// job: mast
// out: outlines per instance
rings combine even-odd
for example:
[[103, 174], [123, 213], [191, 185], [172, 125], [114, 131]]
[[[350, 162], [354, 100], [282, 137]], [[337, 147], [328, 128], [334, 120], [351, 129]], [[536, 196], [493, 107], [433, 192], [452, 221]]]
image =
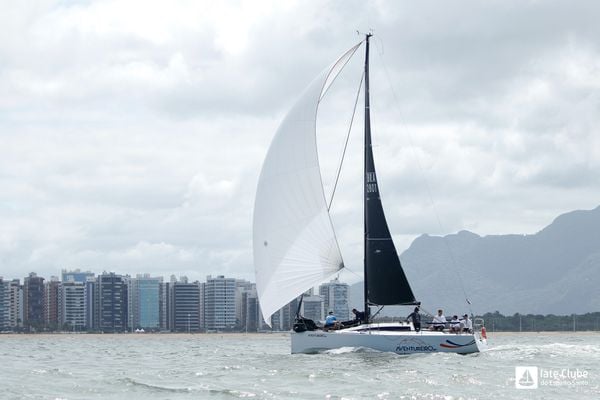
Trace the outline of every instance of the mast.
[[371, 145], [370, 112], [369, 76], [369, 40], [372, 35], [371, 33], [367, 33], [365, 38], [366, 46], [364, 72], [365, 77], [364, 82], [365, 87], [364, 96], [365, 101], [364, 120], [364, 189], [364, 198], [363, 202], [364, 206], [364, 274], [364, 305], [365, 321], [367, 324], [370, 320], [370, 311], [368, 298], [367, 265], [367, 254], [368, 248], [367, 243], [368, 239], [367, 218], [368, 214], [367, 209], [367, 180], [368, 162], [370, 153], [369, 152]]

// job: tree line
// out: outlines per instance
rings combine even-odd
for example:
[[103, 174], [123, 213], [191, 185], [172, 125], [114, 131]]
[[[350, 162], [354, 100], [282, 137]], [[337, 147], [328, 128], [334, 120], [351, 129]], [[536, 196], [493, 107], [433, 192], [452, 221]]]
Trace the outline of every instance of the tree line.
[[[512, 315], [503, 315], [498, 311], [492, 312], [488, 312], [482, 315], [475, 315], [474, 319], [483, 318], [487, 332], [532, 332], [555, 331], [600, 331], [600, 312], [587, 313], [583, 314], [559, 315], [550, 314], [546, 315], [536, 314], [524, 314], [516, 313]], [[390, 322], [403, 320], [403, 318], [384, 316], [374, 318], [376, 322]], [[431, 316], [423, 315], [422, 320], [425, 326], [431, 321]], [[449, 320], [448, 316], [445, 317]]]
[[487, 330], [491, 332], [500, 332], [504, 331], [513, 332], [571, 331], [600, 331], [600, 312], [587, 313], [583, 314], [559, 315], [550, 314], [546, 315], [536, 314], [524, 314], [516, 313], [512, 315], [504, 315], [496, 311], [492, 313], [489, 312], [477, 317], [484, 319]]

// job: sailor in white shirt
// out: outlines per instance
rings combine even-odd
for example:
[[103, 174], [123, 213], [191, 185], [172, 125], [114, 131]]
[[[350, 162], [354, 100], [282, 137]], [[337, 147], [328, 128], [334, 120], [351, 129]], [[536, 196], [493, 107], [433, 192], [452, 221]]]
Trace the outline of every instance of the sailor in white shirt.
[[473, 327], [472, 322], [469, 318], [467, 314], [466, 313], [461, 321], [461, 323], [462, 331], [466, 333], [472, 333], [472, 331]]
[[445, 317], [443, 314], [443, 310], [439, 309], [438, 311], [438, 315], [437, 315], [433, 317], [432, 326], [432, 330], [434, 330], [443, 331], [447, 322]]
[[455, 315], [450, 322], [450, 331], [453, 333], [460, 333], [461, 331], [461, 321], [459, 320], [457, 315]]

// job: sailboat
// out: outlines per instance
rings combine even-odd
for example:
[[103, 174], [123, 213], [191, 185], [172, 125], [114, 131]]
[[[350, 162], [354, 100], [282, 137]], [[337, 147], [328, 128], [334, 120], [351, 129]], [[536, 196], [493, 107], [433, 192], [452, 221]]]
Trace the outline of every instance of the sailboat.
[[272, 141], [263, 164], [256, 192], [253, 226], [253, 248], [257, 290], [263, 319], [267, 324], [275, 312], [310, 289], [331, 278], [345, 268], [325, 196], [318, 158], [316, 138], [316, 120], [319, 103], [339, 73], [362, 44], [365, 44], [364, 83], [364, 303], [365, 317], [361, 324], [336, 330], [324, 330], [315, 323], [302, 317], [298, 311], [291, 339], [291, 353], [312, 353], [345, 347], [365, 348], [402, 354], [440, 352], [471, 353], [481, 351], [486, 345], [486, 339], [478, 332], [458, 334], [436, 331], [417, 331], [412, 323], [377, 323], [372, 321], [370, 306], [406, 305], [413, 306], [418, 304], [402, 267], [386, 221], [379, 191], [371, 143], [369, 79], [369, 44], [372, 34], [366, 34], [364, 39], [346, 52], [336, 61], [319, 74], [305, 90], [283, 120]]

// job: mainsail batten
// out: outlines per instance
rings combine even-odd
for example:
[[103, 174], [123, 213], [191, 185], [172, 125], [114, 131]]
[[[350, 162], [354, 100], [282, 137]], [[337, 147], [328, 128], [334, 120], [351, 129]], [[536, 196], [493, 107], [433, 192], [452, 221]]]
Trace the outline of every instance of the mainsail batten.
[[286, 304], [312, 287], [328, 279], [344, 267], [325, 199], [318, 158], [316, 139], [316, 115], [320, 100], [341, 69], [359, 47], [360, 43], [347, 52], [335, 63], [320, 74], [305, 91], [285, 118], [276, 133], [265, 159], [259, 180], [255, 202], [253, 232], [253, 247], [257, 289], [263, 318], [269, 325], [271, 315]]

